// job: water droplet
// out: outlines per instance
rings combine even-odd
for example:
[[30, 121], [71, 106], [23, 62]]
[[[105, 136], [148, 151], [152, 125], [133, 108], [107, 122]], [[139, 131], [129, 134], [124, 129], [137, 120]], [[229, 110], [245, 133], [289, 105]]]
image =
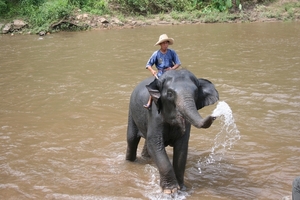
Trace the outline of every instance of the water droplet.
[[[217, 105], [216, 109], [213, 111], [212, 116], [217, 117], [218, 117], [221, 127], [219, 132], [217, 133], [215, 138], [213, 147], [211, 149], [211, 153], [205, 159], [204, 157], [204, 161], [199, 161], [200, 166], [202, 165], [206, 165], [215, 163], [217, 161], [221, 161], [226, 151], [232, 149], [233, 144], [240, 139], [240, 133], [236, 126], [235, 121], [233, 117], [232, 111], [228, 104], [224, 101], [220, 101]], [[199, 172], [201, 173], [201, 167], [198, 167]]]

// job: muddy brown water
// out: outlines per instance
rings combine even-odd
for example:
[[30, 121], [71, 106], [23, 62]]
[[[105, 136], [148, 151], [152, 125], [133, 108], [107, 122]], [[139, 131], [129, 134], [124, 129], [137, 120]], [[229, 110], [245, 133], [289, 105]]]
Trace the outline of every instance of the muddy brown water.
[[[300, 34], [300, 22], [282, 23], [274, 23], [181, 25], [177, 26], [158, 26], [133, 29], [60, 33], [40, 38], [36, 36], [0, 36], [0, 199], [6, 199], [203, 199], [280, 199], [291, 196], [291, 185], [293, 178], [300, 175]], [[192, 129], [185, 179], [188, 190], [173, 196], [162, 195], [160, 190], [158, 171], [152, 162], [139, 161], [135, 163], [125, 162], [125, 158], [128, 103], [131, 92], [137, 83], [151, 74], [144, 68], [148, 57], [158, 48], [153, 46], [161, 33], [166, 33], [175, 39], [174, 45], [169, 47], [176, 50], [182, 62], [182, 67], [191, 71], [198, 77], [207, 78], [214, 83], [220, 95], [220, 100], [224, 101], [231, 107], [237, 128], [240, 132], [240, 137], [231, 147], [215, 152], [218, 158], [213, 162], [207, 162], [221, 126], [221, 120], [217, 119], [210, 129]], [[207, 116], [216, 108], [216, 104], [199, 111], [202, 116]], [[172, 159], [171, 148], [167, 149]]]

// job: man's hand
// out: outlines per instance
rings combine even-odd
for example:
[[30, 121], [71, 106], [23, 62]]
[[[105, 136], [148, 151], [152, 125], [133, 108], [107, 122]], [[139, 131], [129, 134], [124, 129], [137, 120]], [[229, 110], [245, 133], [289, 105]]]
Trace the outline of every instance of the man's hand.
[[150, 71], [153, 76], [157, 77], [157, 72], [154, 70], [153, 70], [151, 66], [149, 66], [146, 68]]

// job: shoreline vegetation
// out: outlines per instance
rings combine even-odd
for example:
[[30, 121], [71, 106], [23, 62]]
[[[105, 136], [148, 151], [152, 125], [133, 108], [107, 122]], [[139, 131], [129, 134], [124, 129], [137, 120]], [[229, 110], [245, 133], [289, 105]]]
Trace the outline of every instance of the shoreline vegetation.
[[[212, 23], [240, 23], [261, 22], [284, 21], [300, 21], [300, 0], [288, 0], [262, 1], [256, 2], [252, 1], [226, 0], [212, 0], [208, 1], [193, 0], [182, 0], [179, 2], [194, 3], [187, 6], [183, 5], [179, 6], [177, 1], [176, 5], [169, 5], [172, 9], [166, 10], [166, 7], [158, 6], [170, 3], [170, 1], [156, 0], [164, 4], [148, 5], [153, 7], [145, 9], [146, 5], [128, 5], [128, 2], [132, 2], [139, 3], [140, 0], [110, 0], [108, 4], [108, 0], [54, 0], [50, 1], [46, 0], [12, 0], [15, 4], [6, 5], [4, 0], [0, 0], [0, 32], [3, 34], [38, 34], [41, 36], [61, 31], [77, 31], [93, 29], [115, 29], [132, 28], [153, 25], [172, 25], [189, 24]], [[83, 1], [97, 3], [88, 5], [78, 3]], [[10, 11], [4, 13], [4, 7]]]

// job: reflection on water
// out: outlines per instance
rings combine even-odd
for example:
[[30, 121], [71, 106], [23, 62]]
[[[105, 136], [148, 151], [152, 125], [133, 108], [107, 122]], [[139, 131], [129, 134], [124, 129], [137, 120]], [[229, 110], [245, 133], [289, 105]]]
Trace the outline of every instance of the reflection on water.
[[[198, 169], [200, 161], [208, 157], [214, 144], [214, 140], [221, 127], [218, 118], [209, 130], [192, 128], [185, 179], [188, 190], [177, 195], [173, 199], [278, 199], [291, 194], [291, 184], [294, 177], [299, 175], [300, 149], [299, 125], [300, 105], [299, 76], [300, 53], [299, 23], [289, 23], [219, 24], [162, 26], [122, 30], [96, 31], [53, 34], [39, 40], [37, 36], [1, 36], [0, 72], [0, 199], [164, 199], [172, 197], [161, 194], [158, 171], [153, 163], [139, 160], [133, 164], [125, 161], [127, 116], [129, 96], [135, 85], [150, 74], [144, 69], [147, 59], [157, 47], [153, 46], [160, 34], [166, 33], [175, 39], [175, 43], [170, 47], [176, 50], [185, 68], [190, 70], [198, 77], [209, 79], [214, 83], [220, 95], [220, 100], [229, 104], [242, 138], [222, 154], [222, 159], [211, 164], [201, 166], [201, 174]], [[210, 115], [217, 106], [213, 105], [199, 110], [202, 116]], [[168, 154], [172, 157], [172, 149], [167, 147]]]

